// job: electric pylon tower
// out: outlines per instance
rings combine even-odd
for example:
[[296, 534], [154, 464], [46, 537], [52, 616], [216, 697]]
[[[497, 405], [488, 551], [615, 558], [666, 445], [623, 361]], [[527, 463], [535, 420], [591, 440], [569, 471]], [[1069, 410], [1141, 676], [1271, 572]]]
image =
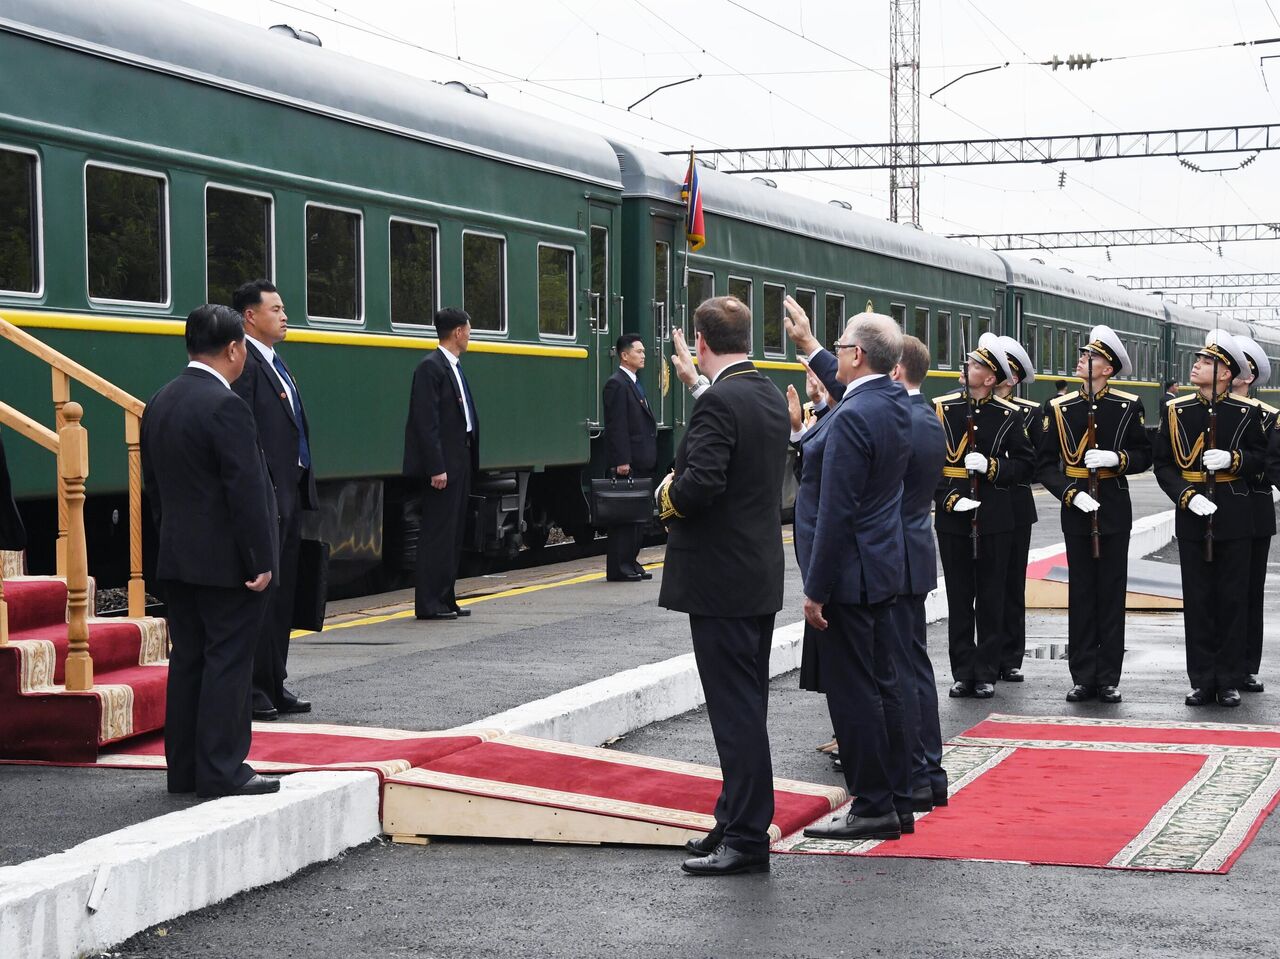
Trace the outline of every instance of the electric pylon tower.
[[890, 77], [891, 123], [890, 134], [892, 163], [890, 169], [890, 219], [896, 222], [906, 221], [920, 225], [919, 86], [920, 0], [890, 0], [890, 44], [891, 56]]

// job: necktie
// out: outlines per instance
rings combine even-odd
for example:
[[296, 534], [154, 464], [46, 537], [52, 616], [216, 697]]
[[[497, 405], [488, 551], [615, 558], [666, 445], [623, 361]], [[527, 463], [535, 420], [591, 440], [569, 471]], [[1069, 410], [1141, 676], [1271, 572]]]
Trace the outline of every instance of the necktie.
[[637, 390], [643, 403], [647, 400], [646, 394], [643, 386], [637, 378], [635, 384]]
[[469, 385], [459, 362], [455, 368], [456, 368], [462, 388], [464, 412], [464, 419], [469, 433], [474, 430], [474, 423], [471, 411], [472, 407], [471, 402]]
[[299, 463], [304, 468], [311, 468], [311, 459], [308, 442], [304, 425], [299, 392], [278, 354], [273, 356], [273, 365], [281, 379], [289, 388], [292, 398], [292, 407], [299, 438]]

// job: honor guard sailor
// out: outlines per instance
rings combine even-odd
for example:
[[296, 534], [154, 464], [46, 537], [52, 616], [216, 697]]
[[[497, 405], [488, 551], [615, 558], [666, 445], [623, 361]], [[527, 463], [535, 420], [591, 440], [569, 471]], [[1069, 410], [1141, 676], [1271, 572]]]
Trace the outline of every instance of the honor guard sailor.
[[946, 582], [950, 660], [954, 681], [949, 696], [991, 698], [998, 677], [1005, 624], [1006, 589], [1014, 526], [1011, 488], [1031, 478], [1035, 455], [1023, 427], [1020, 407], [994, 396], [994, 387], [1009, 377], [1008, 359], [995, 334], [985, 333], [965, 361], [960, 380], [962, 389], [935, 399], [935, 412], [943, 427], [947, 448], [946, 466], [935, 499], [935, 528]]
[[[1271, 540], [1276, 532], [1275, 504], [1272, 498], [1272, 487], [1278, 478], [1272, 468], [1249, 476], [1254, 514], [1253, 535], [1251, 539], [1245, 658], [1245, 678], [1240, 688], [1246, 692], [1262, 692], [1265, 686], [1259, 678], [1263, 641], [1263, 601]], [[1249, 336], [1237, 335], [1236, 339], [1249, 365], [1232, 383], [1232, 394], [1247, 399], [1251, 386], [1264, 386], [1270, 381], [1271, 365], [1261, 346]], [[1280, 410], [1257, 399], [1250, 399], [1260, 413], [1269, 448], [1280, 445]], [[1270, 457], [1267, 465], [1273, 466]]]
[[1254, 510], [1249, 477], [1264, 470], [1266, 443], [1259, 407], [1229, 392], [1230, 382], [1250, 367], [1235, 338], [1221, 329], [1210, 331], [1191, 369], [1190, 381], [1196, 392], [1167, 402], [1167, 413], [1153, 451], [1157, 481], [1176, 506], [1175, 534], [1178, 542], [1183, 594], [1187, 665], [1191, 689], [1184, 702], [1199, 707], [1215, 698], [1220, 706], [1239, 706], [1239, 689], [1247, 677], [1246, 644], [1250, 554], [1252, 547]]
[[1045, 406], [1037, 459], [1036, 479], [1059, 500], [1069, 569], [1068, 658], [1073, 685], [1065, 699], [1075, 703], [1096, 697], [1104, 702], [1120, 702], [1119, 685], [1123, 660], [1128, 548], [1133, 516], [1126, 477], [1149, 469], [1153, 455], [1144, 424], [1144, 409], [1140, 398], [1109, 386], [1112, 377], [1133, 369], [1127, 352], [1114, 330], [1100, 325], [1092, 329], [1088, 342], [1081, 350], [1075, 373], [1083, 381], [1080, 391], [1052, 398]]
[[[1038, 521], [1030, 479], [1011, 488], [1014, 517], [1013, 539], [1009, 559], [1005, 609], [1005, 630], [1000, 659], [999, 680], [1009, 682], [1021, 682], [1025, 679], [1021, 669], [1026, 650], [1025, 599], [1025, 580], [1033, 525]], [[1027, 352], [1017, 340], [1008, 336], [999, 336], [999, 343], [1006, 353], [1010, 377], [995, 387], [995, 395], [1018, 407], [1022, 418], [1022, 424], [1033, 450], [1037, 444], [1042, 421], [1040, 403], [1013, 394], [1016, 387], [1023, 383], [1032, 384], [1035, 379], [1034, 367]]]

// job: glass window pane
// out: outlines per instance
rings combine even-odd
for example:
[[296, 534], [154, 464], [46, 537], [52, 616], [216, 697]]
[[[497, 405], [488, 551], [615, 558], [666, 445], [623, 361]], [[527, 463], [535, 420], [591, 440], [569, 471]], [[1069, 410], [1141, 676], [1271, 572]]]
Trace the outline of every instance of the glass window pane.
[[572, 286], [573, 268], [573, 250], [547, 246], [540, 246], [538, 250], [538, 321], [540, 334], [571, 337], [575, 335], [573, 320]]
[[463, 307], [471, 317], [472, 328], [480, 330], [497, 331], [505, 330], [505, 239], [471, 233], [465, 233], [463, 237]]
[[[984, 333], [989, 332], [992, 328], [992, 318], [989, 316], [979, 316], [978, 321], [977, 333], [979, 337]], [[974, 342], [976, 343], [976, 338]]]
[[942, 367], [949, 367], [951, 363], [951, 312], [939, 312], [936, 319], [934, 340], [932, 350], [935, 365]]
[[904, 332], [907, 332], [906, 327], [906, 307], [898, 304], [891, 304], [890, 309], [890, 315]]
[[911, 328], [907, 331], [910, 335], [914, 336], [927, 346], [929, 341], [930, 311], [925, 308], [921, 308], [917, 307], [914, 312]]
[[960, 326], [960, 341], [962, 349], [966, 347], [970, 351], [976, 349], [976, 341], [974, 334], [971, 314], [959, 314], [958, 319]]
[[431, 226], [392, 219], [389, 226], [390, 296], [390, 314], [392, 324], [428, 326], [432, 324], [436, 307], [436, 280], [435, 275], [437, 230]]
[[744, 303], [750, 308], [752, 297], [752, 281], [750, 280], [731, 277], [728, 282], [728, 295], [734, 296]]
[[816, 310], [816, 294], [814, 291], [802, 290], [797, 290], [794, 294], [794, 298], [801, 308], [810, 319], [811, 326], [816, 325], [817, 321]]
[[1069, 331], [1063, 329], [1059, 332], [1058, 371], [1063, 373], [1067, 372], [1068, 355], [1070, 354], [1071, 337]]
[[357, 213], [318, 206], [309, 206], [306, 211], [307, 231], [307, 312], [310, 317], [355, 321], [360, 319], [361, 284], [360, 239], [361, 216]]
[[593, 327], [601, 331], [607, 331], [609, 270], [608, 253], [609, 231], [606, 227], [592, 226], [590, 233], [591, 252], [589, 305]]
[[670, 336], [669, 315], [670, 285], [669, 280], [670, 258], [670, 245], [663, 241], [655, 241], [654, 272], [654, 332], [656, 341], [660, 343]]
[[714, 274], [691, 271], [689, 275], [688, 302], [691, 315], [703, 301], [714, 297]]
[[1035, 324], [1026, 324], [1025, 331], [1025, 345], [1034, 371], [1040, 371], [1041, 367], [1039, 361], [1039, 343], [1037, 337], [1037, 328]]
[[829, 347], [838, 340], [842, 333], [845, 325], [844, 309], [845, 297], [837, 294], [827, 294], [825, 300], [825, 336], [821, 345]]
[[1053, 361], [1053, 332], [1051, 328], [1043, 326], [1040, 331], [1040, 354], [1039, 358], [1041, 366], [1040, 368], [1045, 372], [1051, 372], [1055, 369]]
[[785, 287], [779, 285], [765, 283], [764, 288], [764, 304], [763, 329], [764, 349], [767, 354], [785, 356], [785, 340], [783, 326]]
[[34, 294], [39, 288], [39, 250], [37, 232], [37, 177], [36, 156], [0, 149], [0, 290]]
[[165, 183], [162, 178], [139, 173], [89, 165], [86, 169], [86, 217], [89, 293], [92, 298], [162, 304], [168, 298], [165, 259]]
[[270, 270], [272, 218], [270, 198], [210, 186], [206, 191], [206, 209], [207, 303], [231, 304], [235, 288], [244, 283], [259, 278], [272, 279]]

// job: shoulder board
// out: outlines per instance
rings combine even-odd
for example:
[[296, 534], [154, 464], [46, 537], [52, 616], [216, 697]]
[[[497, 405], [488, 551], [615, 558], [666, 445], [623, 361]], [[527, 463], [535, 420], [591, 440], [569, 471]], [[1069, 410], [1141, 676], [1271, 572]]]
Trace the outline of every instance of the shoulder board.
[[1125, 400], [1136, 401], [1140, 399], [1139, 395], [1111, 388], [1108, 394]]
[[936, 397], [933, 402], [943, 404], [949, 403], [958, 400], [963, 400], [963, 392], [955, 392]]
[[991, 402], [998, 405], [1003, 408], [1016, 411], [1020, 409], [1017, 405], [1004, 398], [992, 396]]
[[1009, 400], [1025, 408], [1033, 408], [1038, 409], [1041, 404], [1028, 398], [1020, 397], [1010, 397]]
[[1176, 397], [1170, 400], [1166, 401], [1166, 406], [1171, 407], [1177, 405], [1183, 405], [1197, 401], [1198, 394], [1193, 392], [1182, 396]]
[[1257, 406], [1259, 402], [1249, 397], [1243, 397], [1232, 395], [1228, 395], [1221, 401], [1225, 403], [1237, 405], [1249, 408], [1253, 408]]
[[1080, 397], [1080, 393], [1068, 393], [1063, 395], [1054, 397], [1050, 400], [1050, 405], [1055, 407], [1067, 403]]
[[1280, 410], [1262, 401], [1255, 398], [1254, 401], [1263, 412], [1270, 415], [1280, 415]]

